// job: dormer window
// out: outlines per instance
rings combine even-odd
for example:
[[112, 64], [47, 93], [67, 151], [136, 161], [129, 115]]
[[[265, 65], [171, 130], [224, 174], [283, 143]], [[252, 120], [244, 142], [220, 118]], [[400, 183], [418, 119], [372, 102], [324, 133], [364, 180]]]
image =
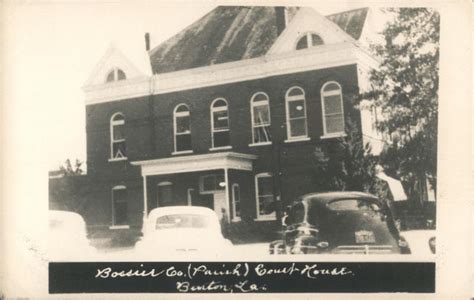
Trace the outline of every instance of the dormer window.
[[301, 37], [298, 41], [296, 45], [296, 50], [304, 49], [321, 45], [325, 44], [324, 43], [322, 39], [319, 35], [312, 33], [307, 33]]
[[112, 82], [126, 79], [126, 75], [124, 71], [118, 68], [115, 68], [109, 72], [106, 79], [106, 82]]

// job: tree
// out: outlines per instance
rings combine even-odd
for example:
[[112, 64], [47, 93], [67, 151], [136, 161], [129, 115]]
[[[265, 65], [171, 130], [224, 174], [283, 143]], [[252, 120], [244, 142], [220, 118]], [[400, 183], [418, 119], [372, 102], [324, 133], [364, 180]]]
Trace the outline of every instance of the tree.
[[80, 175], [83, 173], [82, 166], [83, 163], [77, 159], [75, 160], [75, 164], [73, 169], [70, 159], [67, 159], [64, 164], [65, 165], [60, 166], [59, 169], [64, 175], [65, 176], [71, 176]]
[[315, 149], [315, 178], [317, 178], [315, 183], [321, 191], [328, 190], [345, 190], [362, 191], [375, 193], [377, 183], [376, 172], [377, 158], [372, 155], [368, 145], [363, 146], [362, 136], [356, 125], [351, 120], [347, 120], [347, 125], [348, 133], [346, 137], [340, 138], [323, 144]]
[[398, 175], [405, 183], [410, 185], [411, 197], [422, 200], [427, 178], [435, 188], [437, 175], [437, 148], [439, 60], [439, 14], [431, 8], [392, 8], [385, 12], [393, 16], [392, 20], [388, 22], [382, 33], [385, 39], [385, 44], [373, 46], [376, 56], [380, 58], [380, 68], [372, 72], [370, 78], [373, 90], [361, 97], [371, 102], [382, 111], [382, 118], [378, 123], [378, 129], [393, 136], [393, 143], [387, 145], [381, 156], [381, 161], [387, 172]]

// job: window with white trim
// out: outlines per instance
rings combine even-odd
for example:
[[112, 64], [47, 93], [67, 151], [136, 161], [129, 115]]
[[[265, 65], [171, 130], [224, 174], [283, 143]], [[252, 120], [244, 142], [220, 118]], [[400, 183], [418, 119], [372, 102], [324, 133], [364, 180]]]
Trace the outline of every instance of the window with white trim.
[[174, 140], [175, 152], [192, 151], [191, 140], [190, 115], [188, 107], [184, 104], [180, 104], [175, 108], [174, 113]]
[[332, 81], [324, 84], [321, 90], [321, 96], [323, 119], [323, 131], [325, 136], [339, 135], [344, 134], [345, 130], [344, 115], [343, 103], [342, 90], [340, 85], [336, 81]]
[[217, 148], [230, 146], [229, 116], [228, 115], [228, 104], [226, 100], [222, 98], [218, 98], [213, 101], [211, 105], [211, 121], [212, 143], [212, 148]]
[[128, 225], [128, 212], [127, 195], [127, 191], [125, 186], [121, 185], [120, 186], [116, 186], [112, 188], [112, 225], [115, 226]]
[[269, 99], [266, 93], [260, 92], [253, 95], [251, 99], [251, 106], [252, 128], [252, 136], [253, 138], [252, 143], [255, 144], [267, 143], [271, 142], [271, 120], [269, 103]]
[[271, 173], [263, 173], [255, 175], [255, 182], [257, 205], [257, 219], [276, 219], [275, 204], [273, 190], [273, 178]]
[[127, 159], [126, 152], [125, 126], [125, 116], [121, 113], [116, 113], [111, 117], [110, 124], [110, 132], [111, 144], [110, 148], [111, 154], [111, 159], [114, 160]]
[[238, 184], [233, 184], [232, 187], [232, 194], [233, 214], [232, 219], [235, 220], [239, 220], [241, 215], [240, 195], [240, 188]]
[[325, 44], [324, 43], [323, 39], [318, 35], [314, 33], [307, 33], [299, 39], [296, 45], [296, 50], [304, 49], [321, 45]]
[[126, 75], [124, 71], [118, 68], [114, 68], [107, 74], [106, 78], [106, 82], [112, 82], [126, 79]]
[[305, 94], [303, 89], [299, 87], [292, 87], [287, 91], [285, 99], [286, 99], [286, 111], [287, 133], [288, 140], [304, 138], [308, 137], [307, 136], [307, 120], [306, 113]]
[[165, 181], [166, 182], [161, 182], [157, 184], [157, 207], [169, 206], [173, 204], [173, 186], [171, 182]]

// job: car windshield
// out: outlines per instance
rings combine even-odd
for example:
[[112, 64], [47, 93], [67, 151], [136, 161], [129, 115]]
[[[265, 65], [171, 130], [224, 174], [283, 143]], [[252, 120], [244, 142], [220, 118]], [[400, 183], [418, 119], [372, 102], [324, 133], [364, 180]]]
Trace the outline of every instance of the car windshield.
[[209, 226], [209, 217], [201, 215], [195, 214], [174, 214], [172, 215], [167, 215], [157, 218], [156, 223], [155, 229], [159, 230], [163, 229], [186, 228], [205, 228]]
[[341, 211], [375, 211], [379, 213], [380, 209], [379, 205], [371, 201], [369, 201], [362, 199], [342, 199], [344, 200], [339, 200], [333, 201], [329, 203], [327, 205], [330, 210]]

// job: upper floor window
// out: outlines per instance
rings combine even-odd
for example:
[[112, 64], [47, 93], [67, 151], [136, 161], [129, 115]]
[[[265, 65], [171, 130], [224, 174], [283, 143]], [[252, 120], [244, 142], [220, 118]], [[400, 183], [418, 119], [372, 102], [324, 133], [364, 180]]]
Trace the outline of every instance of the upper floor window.
[[312, 33], [307, 33], [299, 39], [296, 45], [296, 50], [304, 49], [320, 45], [323, 45], [324, 43], [322, 39], [319, 35]]
[[273, 186], [273, 178], [271, 173], [263, 173], [255, 175], [255, 181], [257, 204], [257, 219], [273, 219], [276, 217], [274, 197]]
[[174, 111], [174, 138], [175, 152], [192, 151], [191, 140], [190, 117], [190, 113], [188, 108], [185, 104], [181, 104], [176, 107]]
[[116, 186], [112, 188], [112, 226], [122, 226], [128, 224], [128, 214], [127, 195], [127, 191], [125, 186], [119, 185], [121, 186]]
[[125, 119], [123, 113], [115, 113], [111, 118], [110, 122], [111, 152], [111, 159], [113, 160], [126, 159], [126, 150], [125, 129], [124, 131], [125, 123]]
[[271, 142], [271, 122], [269, 102], [268, 96], [264, 93], [260, 92], [254, 95], [251, 100], [252, 127], [252, 131], [253, 141], [254, 144], [265, 143]]
[[341, 86], [336, 82], [332, 81], [324, 84], [321, 90], [322, 107], [323, 117], [323, 125], [324, 135], [339, 135], [344, 133], [345, 129], [344, 118], [344, 114], [342, 92]]
[[303, 89], [299, 87], [292, 87], [287, 91], [286, 96], [286, 112], [287, 130], [287, 134], [288, 140], [304, 138], [308, 137], [307, 136], [307, 122], [306, 113], [305, 94]]
[[108, 74], [106, 78], [106, 82], [112, 82], [120, 80], [124, 80], [126, 79], [126, 75], [123, 70], [122, 70], [118, 68], [113, 68]]
[[212, 102], [211, 107], [211, 124], [212, 144], [212, 148], [226, 147], [230, 146], [229, 118], [228, 113], [228, 105], [226, 100], [222, 98], [218, 98]]

